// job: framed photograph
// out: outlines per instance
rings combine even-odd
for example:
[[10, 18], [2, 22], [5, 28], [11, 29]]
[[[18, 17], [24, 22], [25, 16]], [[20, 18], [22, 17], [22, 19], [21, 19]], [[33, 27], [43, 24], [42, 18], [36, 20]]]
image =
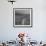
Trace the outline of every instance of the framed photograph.
[[32, 27], [32, 8], [13, 8], [13, 26], [16, 27]]

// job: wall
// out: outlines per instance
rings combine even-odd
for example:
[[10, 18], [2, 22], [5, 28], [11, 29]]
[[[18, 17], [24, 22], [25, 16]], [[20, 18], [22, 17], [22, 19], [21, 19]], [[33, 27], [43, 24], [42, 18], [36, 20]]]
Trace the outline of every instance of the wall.
[[[30, 36], [31, 34], [31, 39], [39, 41], [43, 40], [44, 42], [46, 39], [46, 1], [44, 0], [17, 0], [16, 3], [15, 2], [13, 6], [10, 2], [9, 2], [6, 0], [0, 0], [0, 41], [5, 40], [5, 41], [10, 40], [15, 40], [19, 32], [24, 32], [29, 34]], [[33, 8], [33, 27], [31, 28], [14, 28], [13, 25], [13, 8]]]

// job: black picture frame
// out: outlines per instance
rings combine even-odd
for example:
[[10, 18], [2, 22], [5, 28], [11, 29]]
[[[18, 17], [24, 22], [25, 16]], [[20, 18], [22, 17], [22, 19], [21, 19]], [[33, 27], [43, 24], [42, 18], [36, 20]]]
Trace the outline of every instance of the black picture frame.
[[13, 8], [13, 27], [32, 27], [33, 25], [33, 8]]

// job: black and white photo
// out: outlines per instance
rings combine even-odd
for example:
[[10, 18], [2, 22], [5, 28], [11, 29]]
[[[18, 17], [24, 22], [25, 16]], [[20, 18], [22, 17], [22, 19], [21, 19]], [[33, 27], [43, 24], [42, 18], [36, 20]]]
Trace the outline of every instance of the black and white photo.
[[13, 11], [13, 26], [16, 27], [31, 27], [32, 25], [32, 17], [31, 19], [32, 15], [32, 8], [14, 8]]

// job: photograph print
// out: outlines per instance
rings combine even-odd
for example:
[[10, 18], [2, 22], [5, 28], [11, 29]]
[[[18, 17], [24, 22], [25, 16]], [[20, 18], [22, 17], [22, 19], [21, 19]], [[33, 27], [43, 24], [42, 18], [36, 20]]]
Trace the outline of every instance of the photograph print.
[[32, 27], [32, 8], [14, 8], [13, 11], [13, 26], [16, 27]]

